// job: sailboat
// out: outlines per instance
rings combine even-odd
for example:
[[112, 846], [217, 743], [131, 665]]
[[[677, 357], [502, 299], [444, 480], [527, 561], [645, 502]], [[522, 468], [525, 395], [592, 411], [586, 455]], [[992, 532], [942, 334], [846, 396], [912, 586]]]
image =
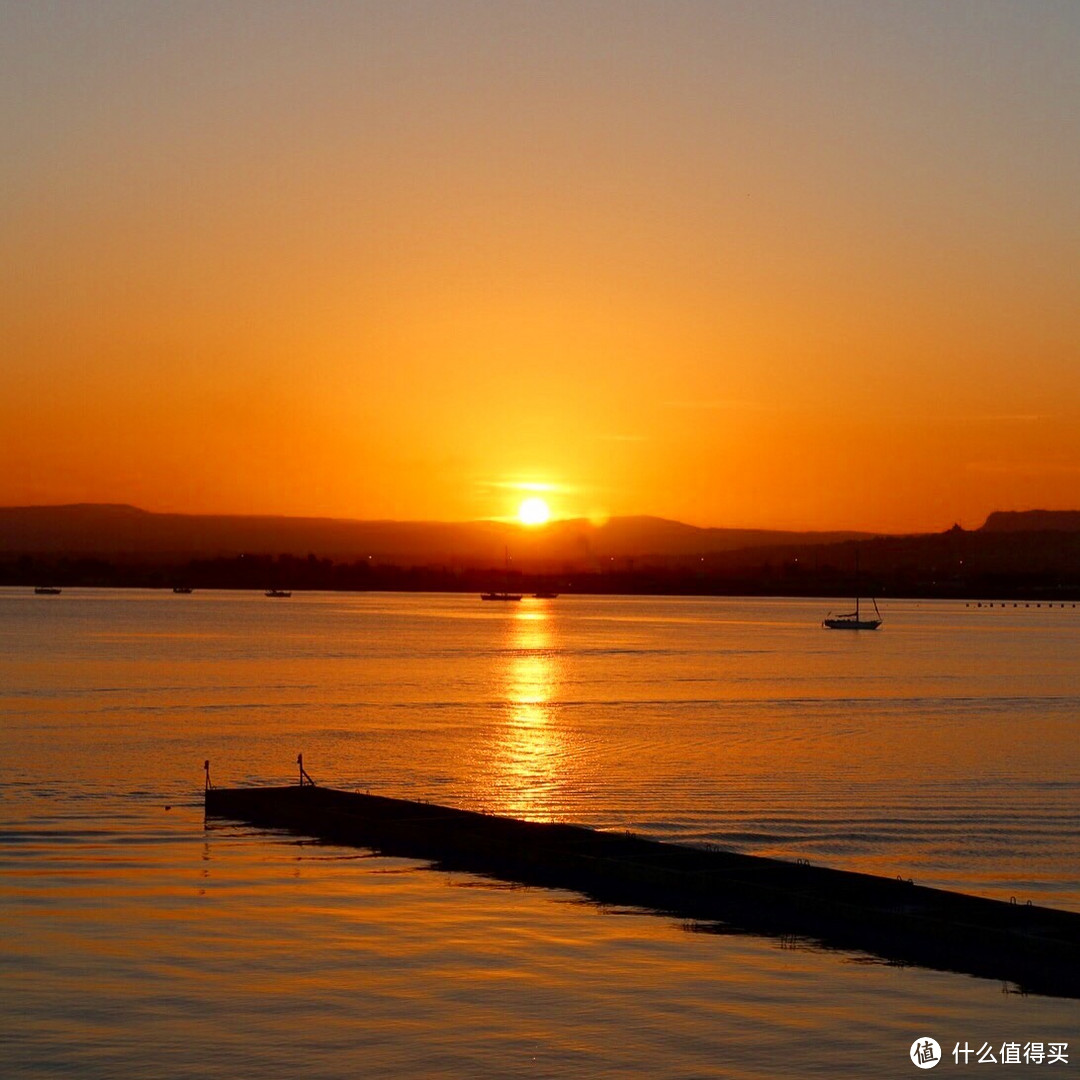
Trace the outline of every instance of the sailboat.
[[855, 611], [837, 615], [828, 614], [822, 621], [823, 627], [832, 629], [875, 630], [881, 625], [883, 620], [877, 607], [876, 600], [872, 600], [876, 617], [872, 618], [862, 617], [860, 613], [860, 599], [855, 597]]
[[[503, 601], [514, 602], [522, 600], [523, 594], [512, 593], [504, 590], [505, 591], [492, 591], [481, 594], [481, 600], [486, 601]], [[505, 562], [506, 564], [505, 575], [507, 583], [509, 579], [509, 564], [508, 547], [505, 551]]]
[[862, 617], [860, 610], [860, 598], [858, 594], [858, 553], [856, 550], [855, 561], [855, 611], [836, 615], [829, 614], [822, 620], [822, 627], [832, 629], [863, 630], [875, 630], [879, 628], [883, 621], [876, 603], [876, 599], [872, 599], [875, 617]]

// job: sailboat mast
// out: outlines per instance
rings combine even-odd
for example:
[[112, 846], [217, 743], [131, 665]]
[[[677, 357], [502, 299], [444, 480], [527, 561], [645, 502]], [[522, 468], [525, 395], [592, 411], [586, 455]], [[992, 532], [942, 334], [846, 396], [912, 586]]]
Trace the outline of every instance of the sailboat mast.
[[859, 618], [859, 555], [858, 546], [855, 546], [855, 554], [855, 610], [856, 622]]

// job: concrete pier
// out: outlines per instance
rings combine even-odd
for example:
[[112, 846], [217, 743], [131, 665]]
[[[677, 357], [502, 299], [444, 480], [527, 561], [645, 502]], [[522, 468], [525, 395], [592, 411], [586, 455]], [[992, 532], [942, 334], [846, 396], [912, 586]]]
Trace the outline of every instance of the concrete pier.
[[703, 849], [570, 825], [529, 822], [424, 803], [306, 785], [206, 790], [205, 814], [289, 831], [330, 842], [431, 861], [440, 869], [467, 871], [514, 882], [577, 891], [600, 903], [636, 906], [699, 922], [703, 929], [741, 930], [773, 936], [806, 938], [825, 947], [867, 952], [884, 960], [1002, 980], [1028, 992], [1080, 998], [1080, 914], [1026, 904], [1007, 903], [876, 876], [723, 851]]

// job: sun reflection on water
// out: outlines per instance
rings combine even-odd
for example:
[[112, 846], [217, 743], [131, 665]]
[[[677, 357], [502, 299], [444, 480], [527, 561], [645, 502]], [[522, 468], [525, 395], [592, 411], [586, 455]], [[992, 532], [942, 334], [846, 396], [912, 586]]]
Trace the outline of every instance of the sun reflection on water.
[[570, 742], [559, 719], [556, 705], [560, 666], [553, 638], [552, 617], [547, 610], [521, 609], [508, 621], [503, 670], [499, 674], [499, 686], [505, 702], [503, 717], [494, 730], [483, 781], [492, 811], [530, 820], [549, 820], [557, 816], [561, 793], [572, 779], [573, 763]]

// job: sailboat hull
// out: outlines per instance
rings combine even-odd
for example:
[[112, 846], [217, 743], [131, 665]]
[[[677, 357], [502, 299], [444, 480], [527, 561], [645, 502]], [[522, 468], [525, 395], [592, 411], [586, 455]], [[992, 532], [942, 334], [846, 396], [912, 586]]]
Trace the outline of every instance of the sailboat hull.
[[828, 614], [821, 623], [824, 628], [844, 630], [877, 630], [883, 622], [878, 609], [876, 599], [872, 600], [875, 613], [875, 617], [862, 617], [860, 610], [860, 596], [858, 588], [858, 579], [859, 565], [858, 548], [855, 552], [855, 580], [856, 584], [854, 606], [854, 611], [837, 615]]
[[860, 630], [877, 630], [881, 624], [881, 619], [861, 619], [841, 617], [823, 619], [824, 628], [835, 629]]

